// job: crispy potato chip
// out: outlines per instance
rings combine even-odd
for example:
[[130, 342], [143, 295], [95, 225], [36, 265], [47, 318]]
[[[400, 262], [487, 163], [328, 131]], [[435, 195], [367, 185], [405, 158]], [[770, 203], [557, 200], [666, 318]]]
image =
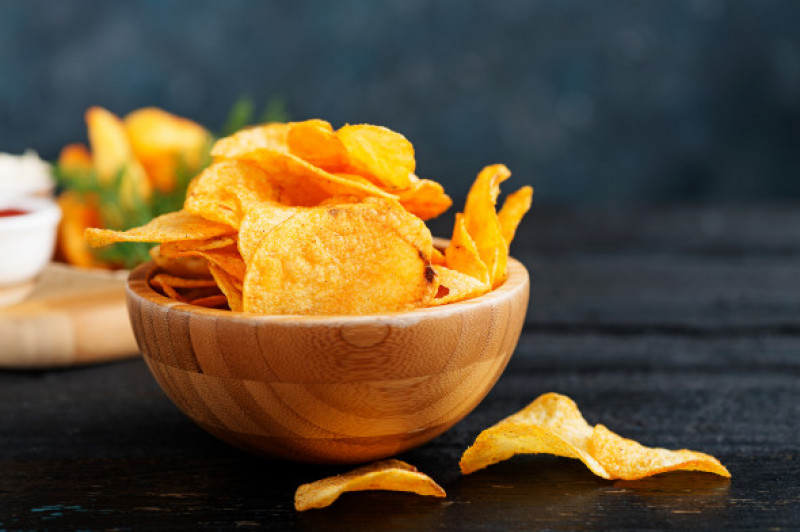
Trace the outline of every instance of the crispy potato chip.
[[158, 267], [166, 273], [180, 277], [192, 278], [205, 277], [209, 277], [211, 274], [209, 270], [207, 261], [201, 257], [179, 257], [167, 256], [161, 253], [161, 244], [150, 249], [149, 254]]
[[443, 266], [433, 266], [433, 270], [436, 272], [437, 286], [437, 292], [435, 298], [428, 302], [430, 306], [437, 306], [460, 301], [476, 297], [491, 290], [489, 285], [481, 282], [475, 278]]
[[184, 278], [164, 273], [159, 273], [150, 278], [150, 283], [156, 285], [161, 286], [168, 285], [174, 288], [192, 288], [213, 287], [217, 285], [213, 279]]
[[341, 494], [346, 492], [372, 490], [405, 491], [425, 496], [446, 497], [446, 493], [438, 484], [425, 474], [419, 472], [414, 466], [399, 460], [386, 460], [358, 468], [348, 473], [327, 478], [299, 486], [295, 494], [295, 510], [300, 511], [330, 506]]
[[445, 193], [441, 184], [427, 179], [419, 179], [413, 176], [416, 180], [412, 182], [411, 186], [407, 189], [396, 192], [399, 201], [408, 211], [424, 220], [428, 220], [437, 217], [452, 206], [452, 199]]
[[287, 207], [267, 202], [261, 204], [253, 205], [242, 220], [239, 230], [238, 247], [241, 255], [245, 262], [251, 261], [259, 244], [265, 235], [275, 227], [298, 212], [298, 207]]
[[243, 289], [242, 282], [236, 279], [221, 268], [211, 262], [209, 269], [219, 288], [226, 297], [229, 308], [233, 311], [238, 312], [243, 312], [243, 302], [242, 295]]
[[669, 471], [683, 470], [709, 472], [725, 477], [731, 476], [728, 470], [715, 457], [702, 453], [684, 449], [675, 451], [659, 448], [648, 448], [635, 441], [621, 437], [598, 423], [594, 428], [588, 447], [589, 452], [605, 467], [611, 477], [627, 480], [634, 480]]
[[519, 412], [484, 430], [464, 453], [460, 461], [461, 473], [468, 474], [518, 454], [544, 453], [579, 459], [595, 474], [606, 479], [622, 479], [631, 480], [677, 469], [705, 471], [725, 476], [730, 476], [727, 470], [712, 456], [685, 450], [675, 451], [647, 448], [633, 441], [619, 437], [601, 425], [591, 427], [584, 419], [575, 403], [568, 397], [554, 393], [546, 393]]
[[509, 170], [502, 164], [486, 166], [478, 175], [468, 194], [464, 211], [465, 222], [467, 230], [473, 239], [481, 259], [488, 269], [492, 288], [496, 287], [505, 280], [508, 251], [508, 247], [504, 239], [495, 209], [496, 200], [499, 194], [499, 184], [510, 176]]
[[412, 183], [411, 176], [415, 170], [415, 157], [413, 145], [402, 135], [384, 127], [366, 124], [346, 125], [336, 131], [336, 135], [346, 147], [350, 166], [355, 172], [371, 180], [377, 185], [390, 191], [407, 189]]
[[227, 305], [227, 299], [225, 295], [221, 294], [212, 295], [190, 300], [190, 304], [209, 308], [220, 307]]
[[318, 207], [303, 209], [266, 234], [249, 264], [243, 288], [244, 311], [265, 314], [302, 314], [306, 315], [339, 314], [344, 315], [402, 311], [421, 306], [431, 298], [434, 288], [432, 271], [420, 250], [390, 227], [392, 220], [373, 204], [364, 203], [331, 207]]
[[160, 246], [162, 255], [169, 257], [178, 257], [183, 253], [189, 251], [201, 251], [217, 249], [227, 247], [236, 243], [236, 238], [232, 235], [228, 236], [222, 236], [199, 240], [183, 240], [164, 243]]
[[311, 164], [329, 172], [336, 172], [346, 169], [348, 162], [348, 155], [345, 147], [341, 140], [337, 137], [329, 123], [322, 120], [315, 119], [302, 122], [290, 123], [287, 138], [288, 149], [291, 153]]
[[147, 199], [151, 196], [152, 188], [144, 168], [135, 157], [122, 121], [115, 115], [100, 107], [92, 107], [87, 110], [85, 117], [90, 145], [92, 150], [92, 161], [99, 180], [103, 183], [111, 183], [117, 176], [119, 172], [123, 172], [120, 188], [120, 201], [125, 205], [134, 206], [137, 198]]
[[211, 156], [229, 159], [241, 158], [246, 154], [264, 148], [280, 151], [288, 151], [287, 137], [290, 125], [283, 123], [268, 123], [243, 129], [230, 136], [218, 140], [211, 149]]
[[73, 143], [63, 147], [59, 155], [58, 161], [58, 165], [62, 168], [68, 171], [79, 171], [84, 172], [92, 169], [92, 160], [91, 155], [88, 149], [84, 144], [78, 143]]
[[245, 264], [235, 244], [226, 247], [201, 250], [187, 250], [176, 255], [179, 257], [186, 257], [197, 256], [205, 258], [207, 262], [223, 270], [241, 283], [244, 281], [246, 269]]
[[175, 189], [175, 178], [178, 168], [183, 166], [189, 169], [196, 169], [201, 165], [209, 146], [211, 137], [208, 131], [197, 123], [154, 107], [148, 107], [134, 111], [125, 117], [124, 124], [134, 154], [144, 167], [153, 185], [164, 193]]
[[433, 248], [431, 256], [431, 263], [434, 265], [445, 266], [446, 259], [444, 254], [437, 248]]
[[464, 221], [464, 215], [461, 213], [457, 213], [452, 238], [450, 244], [445, 251], [445, 263], [447, 267], [474, 278], [483, 284], [488, 286], [490, 282], [489, 272], [486, 266], [481, 259], [475, 244], [467, 230]]
[[101, 222], [98, 210], [74, 191], [65, 191], [58, 197], [57, 202], [62, 212], [62, 216], [57, 231], [57, 255], [71, 264], [86, 268], [109, 268], [107, 264], [94, 255], [84, 238], [84, 233], [87, 228], [100, 226]]
[[241, 158], [255, 163], [269, 175], [269, 181], [280, 191], [279, 202], [294, 206], [314, 206], [331, 196], [342, 195], [354, 195], [362, 198], [373, 196], [392, 198], [392, 195], [371, 184], [335, 175], [313, 165], [290, 153], [266, 149], [261, 149], [241, 155]]
[[183, 208], [188, 212], [215, 222], [222, 223], [238, 229], [242, 219], [251, 206], [268, 202], [277, 203], [278, 192], [272, 185], [265, 172], [252, 163], [236, 160], [225, 160], [212, 164], [196, 177], [187, 193]]
[[94, 228], [88, 228], [85, 232], [85, 238], [91, 247], [99, 247], [118, 242], [155, 242], [162, 243], [183, 240], [197, 240], [232, 234], [236, 232], [229, 226], [209, 221], [201, 217], [182, 211], [178, 211], [160, 216], [152, 220], [143, 226], [124, 231], [117, 231]]
[[531, 186], [525, 186], [513, 193], [508, 195], [505, 200], [502, 207], [498, 213], [498, 218], [502, 234], [507, 245], [509, 246], [514, 237], [517, 228], [523, 216], [527, 213], [531, 206], [533, 190]]

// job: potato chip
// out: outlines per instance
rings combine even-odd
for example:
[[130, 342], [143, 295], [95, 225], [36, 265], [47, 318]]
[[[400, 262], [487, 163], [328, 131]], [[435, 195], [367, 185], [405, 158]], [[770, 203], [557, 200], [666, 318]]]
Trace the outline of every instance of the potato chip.
[[220, 139], [214, 144], [211, 150], [211, 155], [218, 158], [233, 159], [241, 158], [246, 154], [264, 148], [280, 151], [288, 151], [287, 137], [289, 129], [289, 124], [279, 123], [268, 123], [240, 130], [234, 134]]
[[481, 259], [487, 267], [492, 288], [496, 287], [505, 280], [508, 251], [508, 247], [504, 239], [495, 209], [496, 200], [499, 194], [499, 184], [511, 176], [509, 171], [502, 163], [485, 167], [478, 175], [468, 194], [464, 210], [464, 217], [467, 230], [473, 239]]
[[358, 468], [348, 473], [327, 478], [299, 486], [295, 494], [295, 510], [302, 511], [330, 506], [342, 494], [346, 492], [372, 490], [402, 491], [415, 493], [423, 496], [446, 497], [446, 493], [438, 484], [425, 474], [419, 472], [414, 466], [399, 460], [385, 460]]
[[365, 314], [407, 310], [424, 305], [433, 295], [434, 286], [432, 273], [420, 250], [384, 223], [387, 218], [372, 204], [354, 204], [303, 209], [266, 234], [249, 264], [243, 288], [244, 311], [265, 314]]
[[185, 199], [184, 209], [188, 212], [215, 222], [222, 223], [238, 229], [243, 217], [251, 206], [267, 202], [277, 203], [278, 192], [272, 185], [265, 172], [252, 163], [236, 160], [224, 160], [213, 164], [207, 168], [198, 176], [193, 181]]
[[211, 279], [184, 278], [164, 273], [160, 273], [155, 275], [150, 279], [150, 283], [161, 286], [168, 285], [174, 288], [193, 288], [212, 287], [216, 286], [215, 280]]
[[612, 432], [602, 425], [598, 424], [594, 428], [588, 447], [589, 452], [605, 467], [611, 477], [627, 480], [634, 480], [665, 472], [680, 470], [709, 472], [725, 477], [731, 476], [728, 470], [715, 457], [702, 453], [684, 449], [675, 451], [659, 448], [649, 448], [629, 439], [624, 438]]
[[83, 198], [74, 191], [65, 191], [58, 197], [57, 201], [62, 213], [57, 232], [58, 236], [58, 246], [57, 254], [72, 265], [88, 268], [105, 268], [109, 266], [97, 257], [92, 252], [84, 237], [85, 230], [90, 227], [97, 227], [101, 225], [99, 213], [92, 203]]
[[261, 149], [241, 155], [241, 159], [255, 163], [268, 174], [269, 181], [280, 191], [279, 202], [294, 206], [314, 206], [329, 197], [337, 195], [354, 195], [362, 198], [373, 196], [392, 198], [393, 196], [372, 184], [342, 177], [323, 170], [290, 153], [266, 149]]
[[490, 282], [489, 272], [486, 266], [481, 259], [476, 246], [470, 235], [467, 231], [464, 221], [464, 215], [461, 213], [457, 213], [452, 238], [449, 246], [445, 251], [445, 263], [447, 267], [474, 278], [483, 284], [488, 286]]
[[245, 262], [251, 261], [256, 250], [263, 237], [276, 226], [298, 212], [298, 208], [278, 205], [268, 202], [252, 205], [242, 221], [239, 229], [238, 242], [239, 251]]
[[233, 234], [234, 230], [229, 226], [209, 221], [204, 218], [182, 211], [178, 211], [160, 216], [155, 218], [143, 226], [124, 231], [116, 231], [104, 229], [92, 228], [86, 229], [84, 237], [91, 247], [98, 247], [117, 242], [155, 242], [162, 243], [183, 240], [198, 240]]
[[59, 167], [68, 171], [79, 171], [84, 172], [92, 169], [92, 160], [91, 155], [88, 149], [84, 144], [78, 143], [73, 143], [63, 147], [59, 155], [58, 162]]
[[208, 150], [211, 138], [209, 132], [197, 123], [154, 107], [149, 107], [136, 110], [125, 117], [124, 124], [134, 154], [144, 167], [153, 185], [164, 193], [175, 189], [175, 177], [181, 165], [189, 169], [196, 169], [202, 164]]
[[221, 268], [211, 262], [209, 269], [219, 288], [225, 296], [229, 307], [232, 311], [239, 312], [243, 312], [243, 302], [242, 295], [243, 289], [242, 282], [232, 276]]
[[178, 257], [183, 253], [190, 251], [201, 251], [217, 249], [230, 246], [236, 243], [236, 238], [232, 235], [227, 236], [222, 236], [199, 240], [183, 240], [164, 243], [160, 247], [161, 254], [168, 257]]
[[507, 245], [509, 245], [513, 239], [517, 228], [523, 216], [527, 213], [531, 206], [533, 190], [531, 186], [525, 186], [513, 193], [508, 195], [505, 200], [502, 207], [498, 213], [498, 218], [502, 234]]
[[196, 278], [201, 277], [209, 277], [211, 274], [209, 270], [207, 261], [201, 257], [181, 257], [167, 256], [161, 253], [161, 244], [150, 249], [149, 254], [158, 267], [166, 273], [180, 277]]
[[287, 138], [288, 149], [291, 153], [311, 164], [329, 172], [341, 171], [347, 168], [348, 160], [347, 150], [341, 140], [337, 137], [329, 123], [322, 120], [315, 119], [302, 122], [290, 123]]
[[134, 206], [137, 198], [148, 199], [153, 191], [149, 180], [143, 167], [135, 157], [122, 121], [115, 115], [100, 107], [92, 107], [87, 110], [85, 117], [92, 154], [92, 161], [99, 180], [103, 183], [109, 184], [122, 171], [122, 178], [119, 191], [121, 204], [129, 206]]
[[245, 264], [235, 244], [226, 247], [201, 250], [188, 250], [177, 254], [176, 257], [185, 257], [196, 256], [203, 257], [209, 263], [223, 270], [241, 283], [244, 281], [246, 268]]
[[714, 457], [688, 450], [674, 451], [647, 448], [633, 441], [619, 437], [601, 425], [591, 427], [585, 420], [572, 400], [560, 394], [549, 393], [543, 395], [519, 412], [484, 430], [464, 453], [460, 461], [461, 473], [468, 474], [518, 454], [544, 453], [579, 459], [595, 474], [606, 479], [619, 479], [632, 480], [672, 470], [694, 470], [710, 472], [729, 477], [728, 471]]
[[427, 179], [419, 179], [413, 176], [417, 180], [412, 182], [411, 186], [407, 189], [396, 192], [399, 201], [408, 211], [424, 220], [428, 220], [437, 217], [452, 206], [452, 199], [445, 193], [441, 184]]
[[431, 256], [431, 263], [434, 265], [445, 266], [446, 259], [443, 253], [437, 248], [433, 248]]
[[444, 266], [434, 266], [432, 267], [436, 274], [437, 284], [437, 292], [435, 298], [429, 301], [429, 305], [434, 306], [442, 305], [476, 297], [490, 290], [489, 285], [481, 282], [472, 277], [448, 268]]
[[227, 299], [225, 295], [219, 294], [217, 295], [212, 295], [190, 300], [189, 303], [193, 305], [205, 307], [210, 308], [226, 306], [227, 304]]
[[384, 127], [366, 124], [346, 125], [336, 131], [336, 135], [347, 149], [349, 165], [355, 172], [371, 180], [380, 187], [391, 191], [407, 189], [412, 183], [410, 175], [414, 174], [416, 162], [413, 145], [402, 135]]

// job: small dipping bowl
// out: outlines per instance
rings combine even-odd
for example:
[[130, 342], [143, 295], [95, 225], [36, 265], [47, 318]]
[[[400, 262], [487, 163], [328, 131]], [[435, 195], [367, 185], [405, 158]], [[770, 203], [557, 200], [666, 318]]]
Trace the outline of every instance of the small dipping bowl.
[[264, 316], [198, 307], [164, 297], [149, 286], [148, 279], [158, 270], [152, 262], [141, 265], [130, 274], [127, 287], [127, 304], [135, 337], [152, 374], [172, 401], [203, 429], [232, 445], [254, 453], [313, 463], [357, 463], [388, 457], [420, 445], [445, 432], [474, 409], [489, 392], [505, 368], [517, 344], [527, 309], [530, 279], [524, 265], [509, 258], [507, 282], [491, 292], [463, 302], [400, 313], [362, 316]]
[[0, 200], [0, 286], [16, 284], [33, 278], [38, 275], [51, 259], [53, 254], [57, 225], [61, 216], [60, 210], [55, 202], [47, 198], [29, 197], [20, 197], [9, 200]]

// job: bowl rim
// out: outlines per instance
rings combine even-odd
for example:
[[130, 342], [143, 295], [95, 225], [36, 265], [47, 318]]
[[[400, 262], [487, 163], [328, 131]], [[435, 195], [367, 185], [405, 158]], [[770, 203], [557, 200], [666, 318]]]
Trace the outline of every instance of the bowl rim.
[[[253, 322], [268, 324], [300, 324], [306, 326], [319, 325], [323, 326], [338, 325], [345, 321], [350, 324], [364, 324], [379, 321], [403, 322], [409, 324], [430, 317], [445, 317], [469, 311], [476, 306], [490, 305], [513, 297], [523, 290], [529, 291], [529, 273], [525, 266], [509, 255], [507, 269], [508, 275], [504, 283], [497, 288], [480, 296], [462, 301], [438, 306], [418, 308], [409, 311], [360, 315], [263, 315], [202, 307], [177, 301], [160, 294], [151, 287], [148, 280], [157, 266], [152, 260], [138, 266], [131, 271], [126, 282], [126, 295], [130, 298], [166, 307], [173, 311], [193, 315], [222, 318], [227, 320]], [[443, 241], [437, 238], [437, 244]]]
[[7, 199], [0, 199], [0, 209], [18, 209], [26, 211], [22, 214], [6, 217], [0, 217], [0, 232], [4, 232], [55, 227], [61, 218], [61, 211], [56, 202], [49, 198], [42, 198], [30, 197], [18, 197]]

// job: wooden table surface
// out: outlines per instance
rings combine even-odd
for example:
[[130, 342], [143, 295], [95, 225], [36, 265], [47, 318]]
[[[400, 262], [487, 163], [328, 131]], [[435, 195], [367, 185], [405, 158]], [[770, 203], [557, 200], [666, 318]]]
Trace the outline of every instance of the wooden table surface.
[[[435, 478], [449, 493], [446, 500], [386, 492], [346, 494], [331, 508], [296, 514], [291, 503], [297, 485], [344, 470], [336, 467], [310, 466], [251, 457], [216, 441], [196, 427], [171, 405], [139, 360], [61, 371], [0, 373], [0, 529], [137, 529], [258, 528], [314, 530], [461, 530], [738, 528], [793, 529], [800, 526], [800, 205], [738, 208], [670, 208], [582, 213], [539, 210], [527, 220], [512, 251], [532, 272], [531, 304], [521, 340], [508, 369], [486, 400], [455, 428], [425, 446], [400, 456]], [[592, 475], [579, 461], [543, 456], [522, 456], [465, 477], [458, 474], [458, 456], [481, 430], [549, 390], [573, 396], [590, 423], [602, 422], [614, 431], [649, 445], [700, 450], [716, 455], [732, 471], [732, 481], [701, 473], [674, 473], [635, 482], [606, 481]]]

